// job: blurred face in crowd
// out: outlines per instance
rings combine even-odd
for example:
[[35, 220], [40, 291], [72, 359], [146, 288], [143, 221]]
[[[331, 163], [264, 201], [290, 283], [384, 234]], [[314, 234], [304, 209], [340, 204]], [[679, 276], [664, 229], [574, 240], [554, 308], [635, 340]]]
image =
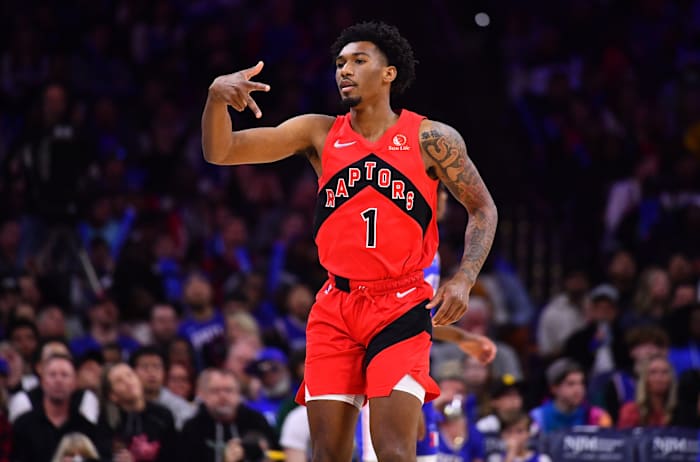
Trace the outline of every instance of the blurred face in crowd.
[[55, 123], [61, 120], [64, 116], [67, 110], [67, 96], [63, 87], [59, 85], [51, 85], [45, 90], [43, 104], [44, 121], [49, 124]]
[[134, 369], [143, 386], [145, 394], [148, 396], [157, 397], [164, 383], [165, 373], [163, 361], [158, 355], [143, 355], [137, 359]]
[[24, 327], [24, 326], [15, 329], [12, 333], [10, 339], [11, 343], [26, 362], [31, 362], [38, 345], [38, 340], [33, 330], [29, 327]]
[[41, 378], [41, 383], [42, 389], [46, 398], [57, 404], [67, 401], [76, 388], [76, 376], [73, 364], [66, 358], [53, 357], [46, 361]]
[[650, 273], [649, 278], [649, 294], [652, 299], [656, 301], [665, 301], [670, 297], [671, 287], [669, 277], [665, 270], [657, 270]]
[[41, 349], [38, 363], [36, 366], [37, 373], [41, 376], [43, 369], [44, 365], [47, 359], [51, 357], [51, 356], [60, 355], [71, 357], [71, 354], [68, 348], [64, 343], [56, 341], [52, 341], [44, 344]]
[[672, 382], [672, 372], [671, 367], [667, 360], [660, 358], [654, 358], [648, 365], [646, 373], [647, 386], [649, 394], [658, 395], [665, 395], [670, 389]]
[[564, 288], [569, 298], [573, 303], [577, 303], [581, 301], [589, 288], [589, 283], [588, 278], [584, 272], [580, 271], [575, 271], [567, 276], [564, 282]]
[[491, 400], [492, 407], [494, 408], [496, 414], [501, 418], [509, 418], [522, 410], [523, 405], [523, 401], [519, 391], [515, 388], [510, 388], [499, 397]]
[[671, 301], [671, 305], [670, 305], [672, 309], [678, 308], [690, 305], [697, 300], [697, 290], [694, 284], [687, 283], [689, 284], [681, 284], [675, 287]]
[[467, 356], [464, 362], [464, 377], [468, 388], [473, 391], [482, 389], [488, 380], [489, 374], [488, 366], [482, 364], [477, 360], [471, 356]]
[[240, 396], [238, 383], [232, 375], [214, 371], [210, 373], [209, 379], [204, 381], [199, 391], [199, 395], [211, 415], [217, 420], [230, 421], [235, 417], [236, 410], [240, 402]]
[[684, 255], [680, 254], [674, 254], [669, 261], [668, 268], [669, 276], [675, 285], [676, 284], [691, 281], [693, 280], [693, 269], [691, 261]]
[[314, 301], [314, 295], [309, 288], [300, 284], [293, 287], [290, 291], [287, 297], [287, 307], [290, 314], [296, 318], [305, 321], [308, 317], [312, 305]]
[[225, 324], [226, 334], [226, 338], [229, 344], [240, 342], [249, 342], [256, 351], [262, 347], [262, 343], [258, 326], [254, 318], [246, 313], [238, 313], [227, 316]]
[[118, 321], [118, 311], [116, 305], [110, 300], [105, 300], [92, 307], [89, 313], [91, 324], [103, 328], [109, 328], [115, 326]]
[[615, 254], [610, 263], [608, 269], [608, 273], [612, 283], [619, 289], [625, 290], [629, 288], [634, 282], [636, 274], [636, 262], [628, 252], [622, 251]]
[[641, 371], [640, 367], [648, 361], [652, 357], [666, 354], [666, 350], [652, 342], [647, 342], [636, 345], [630, 349], [630, 356], [633, 360], [635, 365], [635, 369], [638, 375]]
[[560, 410], [565, 410], [570, 411], [582, 404], [585, 397], [584, 375], [580, 372], [573, 372], [568, 374], [560, 384], [552, 386], [552, 393]]
[[106, 346], [102, 348], [102, 353], [104, 360], [106, 364], [114, 364], [118, 363], [122, 361], [122, 353], [120, 347], [117, 345], [111, 344], [113, 345]]
[[610, 300], [609, 298], [601, 297], [591, 302], [590, 313], [591, 320], [598, 322], [604, 322], [609, 323], [615, 320], [617, 316], [617, 307], [614, 301]]
[[471, 296], [469, 300], [469, 309], [458, 322], [459, 327], [469, 332], [479, 335], [487, 335], [490, 324], [490, 307], [487, 300], [482, 297], [476, 296]]
[[190, 365], [193, 364], [193, 359], [190, 347], [188, 341], [181, 338], [177, 338], [170, 344], [168, 352], [168, 357], [169, 363], [177, 363], [186, 364]]
[[526, 450], [530, 435], [529, 423], [527, 418], [521, 418], [517, 422], [502, 430], [501, 437], [508, 447], [515, 447], [517, 453], [521, 453]]
[[[457, 397], [463, 397], [467, 395], [467, 387], [464, 381], [458, 379], [448, 378], [449, 379], [444, 379], [439, 382], [440, 394], [440, 403], [449, 403]], [[438, 410], [442, 412], [442, 408]]]
[[99, 391], [100, 384], [100, 380], [102, 373], [102, 365], [95, 360], [90, 359], [83, 362], [80, 366], [77, 372], [77, 385], [79, 389], [88, 390], [95, 392]]
[[260, 371], [260, 377], [263, 387], [271, 397], [281, 397], [285, 395], [289, 392], [291, 384], [290, 374], [285, 364], [278, 361], [270, 360], [272, 361], [265, 361], [258, 366]]
[[130, 408], [143, 400], [143, 387], [138, 377], [132, 368], [126, 364], [116, 364], [109, 372], [107, 379], [110, 384], [110, 392], [109, 399], [118, 405]]
[[200, 276], [196, 275], [189, 278], [184, 289], [184, 295], [185, 301], [193, 310], [198, 311], [209, 307], [211, 303], [212, 293], [212, 288], [208, 281]]
[[36, 312], [35, 308], [30, 303], [20, 302], [15, 308], [15, 317], [19, 319], [25, 319], [36, 323]]
[[245, 245], [247, 238], [247, 231], [245, 223], [242, 219], [235, 217], [228, 219], [222, 235], [226, 248], [236, 248]]
[[37, 326], [40, 336], [45, 338], [56, 337], [64, 337], [66, 332], [65, 317], [59, 306], [51, 305], [41, 310], [38, 316], [37, 322]]
[[256, 358], [258, 351], [251, 343], [239, 341], [233, 344], [229, 350], [225, 365], [226, 369], [232, 372], [239, 381], [250, 379], [245, 372], [245, 367]]
[[152, 312], [150, 322], [151, 331], [154, 339], [159, 343], [167, 343], [173, 340], [177, 333], [178, 320], [175, 309], [170, 305], [164, 305], [155, 306]]
[[167, 378], [167, 387], [170, 391], [184, 399], [189, 400], [192, 394], [192, 383], [190, 379], [190, 375], [187, 368], [181, 364], [175, 363], [170, 366]]

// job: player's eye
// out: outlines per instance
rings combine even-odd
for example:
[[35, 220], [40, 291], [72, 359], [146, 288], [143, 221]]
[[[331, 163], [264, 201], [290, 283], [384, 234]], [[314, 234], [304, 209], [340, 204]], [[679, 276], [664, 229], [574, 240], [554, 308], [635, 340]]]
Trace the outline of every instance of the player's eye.
[[358, 58], [358, 59], [355, 60], [355, 63], [358, 64], [362, 64], [366, 62], [366, 60]]
[[339, 61], [337, 62], [336, 63], [336, 67], [339, 69], [343, 67], [345, 63], [340, 61]]

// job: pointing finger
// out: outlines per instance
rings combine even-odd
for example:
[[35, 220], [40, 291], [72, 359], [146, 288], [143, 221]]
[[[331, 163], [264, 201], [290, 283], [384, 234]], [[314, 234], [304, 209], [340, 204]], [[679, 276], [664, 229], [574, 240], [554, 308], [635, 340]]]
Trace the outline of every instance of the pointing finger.
[[262, 117], [262, 113], [260, 109], [257, 104], [252, 97], [248, 96], [247, 101], [247, 107], [250, 108], [253, 113], [254, 113], [256, 118], [260, 118]]
[[248, 81], [244, 84], [248, 92], [255, 91], [261, 91], [268, 92], [270, 89], [270, 85], [266, 84], [260, 82]]
[[260, 73], [264, 65], [263, 61], [259, 61], [255, 66], [249, 68], [242, 71], [241, 71], [243, 75], [246, 79], [249, 79], [254, 76]]

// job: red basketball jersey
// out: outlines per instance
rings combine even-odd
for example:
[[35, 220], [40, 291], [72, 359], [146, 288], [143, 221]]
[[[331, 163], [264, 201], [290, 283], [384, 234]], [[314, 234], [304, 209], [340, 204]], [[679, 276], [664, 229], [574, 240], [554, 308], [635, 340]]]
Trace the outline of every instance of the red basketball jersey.
[[398, 120], [376, 143], [369, 142], [351, 128], [350, 115], [338, 116], [328, 134], [322, 154], [322, 175], [319, 179], [319, 193], [316, 211], [314, 233], [322, 266], [332, 274], [355, 280], [372, 280], [394, 278], [429, 266], [437, 250], [438, 242], [436, 215], [438, 182], [427, 175], [421, 154], [419, 139], [419, 126], [424, 117], [403, 109]]

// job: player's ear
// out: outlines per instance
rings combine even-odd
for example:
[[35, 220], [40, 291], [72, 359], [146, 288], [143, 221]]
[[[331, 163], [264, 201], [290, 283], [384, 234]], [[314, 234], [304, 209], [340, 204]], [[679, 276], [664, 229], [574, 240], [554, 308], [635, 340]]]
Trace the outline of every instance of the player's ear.
[[384, 68], [383, 82], [387, 83], [391, 83], [396, 79], [397, 75], [397, 70], [395, 66], [388, 66]]

